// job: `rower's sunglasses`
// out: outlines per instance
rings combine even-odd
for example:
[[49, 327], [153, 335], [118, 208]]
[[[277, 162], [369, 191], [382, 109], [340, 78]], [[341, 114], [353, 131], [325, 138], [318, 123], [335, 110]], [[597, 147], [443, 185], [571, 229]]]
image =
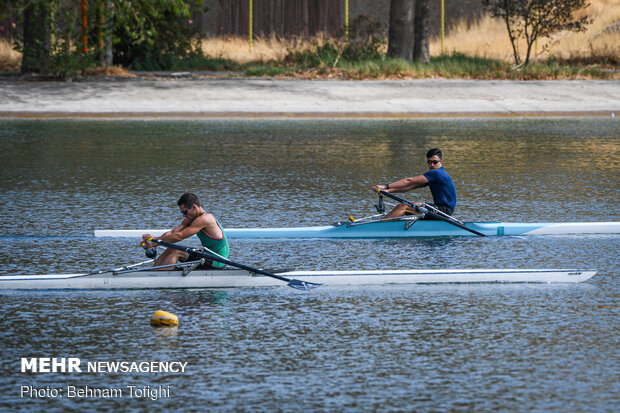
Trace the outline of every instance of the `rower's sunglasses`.
[[181, 210], [182, 215], [184, 215], [185, 216], [189, 210], [193, 207], [193, 205], [189, 207], [182, 211]]
[[430, 164], [436, 165], [442, 161], [440, 160], [427, 160], [427, 163]]

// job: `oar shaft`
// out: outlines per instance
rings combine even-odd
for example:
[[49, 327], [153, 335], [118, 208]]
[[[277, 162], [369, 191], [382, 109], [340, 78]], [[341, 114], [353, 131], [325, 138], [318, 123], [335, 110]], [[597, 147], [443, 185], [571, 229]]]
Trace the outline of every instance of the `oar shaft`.
[[166, 247], [183, 251], [188, 253], [202, 256], [206, 258], [214, 260], [249, 271], [260, 274], [275, 278], [289, 283], [290, 279], [256, 268], [237, 263], [229, 260], [223, 257], [212, 254], [196, 248], [188, 247], [168, 242], [161, 240], [153, 239], [148, 240], [154, 242]]
[[150, 259], [142, 262], [130, 265], [115, 268], [103, 270], [96, 270], [89, 273], [86, 275], [92, 275], [101, 274], [109, 272], [115, 272], [140, 266], [149, 263], [156, 261], [154, 259]]
[[158, 243], [160, 245], [170, 248], [186, 252], [195, 254], [242, 269], [259, 274], [274, 278], [288, 283], [287, 285], [293, 288], [303, 290], [308, 290], [320, 286], [321, 284], [302, 281], [294, 279], [290, 279], [270, 272], [231, 261], [224, 257], [212, 252], [210, 253], [199, 249], [171, 243], [161, 240], [151, 238], [147, 241]]
[[414, 203], [390, 193], [383, 190], [379, 190], [378, 192], [383, 195], [393, 199], [397, 201], [413, 208], [417, 212], [423, 213], [437, 220], [443, 221], [462, 229], [475, 234], [484, 238], [486, 235], [478, 231], [471, 229], [455, 220], [447, 218], [430, 211], [423, 207], [415, 204]]

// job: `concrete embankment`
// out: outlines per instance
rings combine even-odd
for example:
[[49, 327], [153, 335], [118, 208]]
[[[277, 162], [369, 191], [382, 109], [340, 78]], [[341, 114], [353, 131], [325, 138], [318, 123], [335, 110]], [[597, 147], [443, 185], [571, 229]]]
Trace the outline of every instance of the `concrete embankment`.
[[620, 113], [620, 81], [612, 80], [513, 81], [449, 80], [444, 79], [355, 81], [333, 80], [288, 80], [255, 78], [169, 79], [165, 78], [143, 79], [95, 79], [71, 82], [0, 80], [0, 117], [9, 118], [82, 117], [212, 117], [253, 116], [276, 117], [280, 116], [303, 117], [384, 117], [468, 116], [609, 116], [613, 113]]

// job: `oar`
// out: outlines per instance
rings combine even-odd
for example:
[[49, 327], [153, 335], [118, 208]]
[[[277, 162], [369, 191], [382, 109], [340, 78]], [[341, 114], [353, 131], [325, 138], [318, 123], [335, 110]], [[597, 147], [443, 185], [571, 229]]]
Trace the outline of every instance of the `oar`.
[[411, 207], [416, 211], [424, 214], [434, 218], [448, 223], [457, 227], [475, 234], [484, 238], [486, 235], [482, 233], [467, 227], [457, 221], [432, 212], [425, 208], [390, 193], [382, 190], [378, 190], [379, 193], [383, 195], [393, 199], [399, 202]]
[[309, 290], [319, 286], [322, 284], [302, 281], [288, 278], [242, 264], [231, 261], [212, 251], [208, 252], [199, 249], [171, 243], [161, 240], [149, 238], [148, 241], [156, 243], [160, 245], [200, 256], [239, 268], [255, 273], [260, 274], [280, 280], [288, 283], [287, 285], [290, 287], [301, 290]]
[[140, 266], [155, 261], [156, 260], [152, 259], [138, 263], [130, 265], [114, 268], [103, 270], [104, 269], [99, 270], [95, 270], [85, 275], [94, 275], [101, 274], [109, 272], [113, 272], [112, 273]]

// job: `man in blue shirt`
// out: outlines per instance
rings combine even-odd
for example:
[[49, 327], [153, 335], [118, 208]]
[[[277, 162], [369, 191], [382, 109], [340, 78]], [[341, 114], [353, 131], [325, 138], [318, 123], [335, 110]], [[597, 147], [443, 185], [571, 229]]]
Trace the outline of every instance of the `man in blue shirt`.
[[[400, 193], [427, 186], [429, 186], [433, 197], [433, 201], [432, 206], [449, 215], [453, 214], [457, 199], [455, 187], [451, 178], [442, 166], [442, 153], [440, 149], [434, 148], [428, 151], [426, 155], [429, 170], [422, 175], [403, 179], [386, 185], [374, 185], [373, 191], [383, 190], [390, 193]], [[398, 204], [385, 218], [399, 217], [405, 215], [414, 215], [418, 213], [409, 206], [402, 204]], [[414, 203], [417, 205], [423, 205], [423, 203]]]

